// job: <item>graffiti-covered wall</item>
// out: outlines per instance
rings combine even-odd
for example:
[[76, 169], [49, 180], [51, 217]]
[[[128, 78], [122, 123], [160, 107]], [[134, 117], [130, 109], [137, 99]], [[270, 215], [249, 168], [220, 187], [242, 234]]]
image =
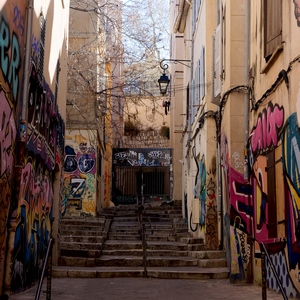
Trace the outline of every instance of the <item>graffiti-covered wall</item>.
[[96, 203], [97, 189], [96, 178], [97, 168], [96, 141], [91, 139], [91, 135], [89, 131], [82, 130], [78, 131], [74, 130], [69, 133], [66, 137], [66, 141], [64, 165], [64, 181], [63, 190], [64, 197], [62, 205], [62, 216], [75, 216], [96, 215]]
[[173, 183], [172, 160], [172, 149], [168, 148], [113, 148], [113, 155], [112, 159], [113, 163], [112, 170], [112, 190], [111, 195], [112, 201], [112, 205], [137, 204], [139, 199], [142, 203], [148, 203], [156, 201], [169, 201], [172, 193]]
[[[0, 296], [25, 290], [33, 285], [39, 278], [50, 237], [52, 232], [53, 212], [54, 201], [59, 205], [59, 199], [54, 199], [54, 187], [55, 173], [60, 172], [62, 157], [64, 150], [64, 121], [58, 108], [58, 93], [60, 86], [59, 48], [63, 50], [65, 32], [63, 29], [60, 44], [57, 40], [53, 48], [49, 43], [49, 33], [53, 28], [53, 19], [45, 17], [48, 12], [54, 9], [49, 3], [41, 9], [44, 3], [40, 3], [36, 6], [28, 6], [26, 1], [21, 2], [14, 1], [2, 1], [0, 5], [0, 63], [1, 68], [0, 77], [0, 177], [0, 207], [1, 221], [0, 244]], [[49, 57], [47, 50], [58, 64], [50, 68], [49, 63], [45, 58]], [[50, 69], [54, 70], [52, 74], [53, 81], [46, 81], [44, 74], [51, 74]], [[65, 101], [64, 92], [60, 100]]]
[[[235, 145], [233, 136], [226, 125], [223, 121], [221, 139], [222, 192], [224, 217], [224, 234], [228, 256], [231, 279], [244, 279], [252, 276], [255, 283], [262, 284], [262, 276], [266, 276], [268, 287], [279, 291], [279, 287], [267, 260], [266, 274], [263, 273], [261, 243], [264, 243], [274, 265], [284, 290], [288, 297], [299, 297], [300, 287], [300, 248], [299, 221], [300, 187], [299, 183], [300, 167], [300, 152], [299, 148], [300, 138], [299, 123], [300, 100], [299, 77], [300, 71], [298, 63], [300, 51], [298, 34], [299, 28], [299, 13], [298, 1], [290, 1], [288, 9], [281, 11], [282, 23], [281, 31], [287, 43], [282, 51], [274, 61], [264, 56], [264, 52], [255, 52], [263, 39], [260, 31], [256, 29], [257, 23], [253, 21], [251, 31], [257, 33], [252, 35], [251, 44], [253, 51], [250, 61], [253, 73], [253, 84], [249, 87], [255, 97], [249, 100], [248, 136], [245, 157], [242, 150]], [[251, 11], [253, 20], [259, 19], [263, 12], [262, 7], [253, 5]], [[234, 110], [231, 104], [231, 121]]]
[[0, 163], [0, 218], [1, 222], [0, 231], [0, 285], [1, 287], [4, 279], [5, 263], [5, 257], [7, 246], [7, 227], [9, 219], [10, 205], [12, 194], [14, 166], [15, 160], [15, 149], [17, 133], [17, 108], [20, 102], [21, 87], [22, 81], [23, 64], [25, 33], [25, 22], [26, 2], [10, 1], [10, 3], [5, 3], [0, 12], [0, 51], [1, 55], [0, 74]]
[[218, 213], [217, 209], [218, 205], [218, 199], [217, 195], [218, 191], [217, 178], [216, 145], [215, 140], [215, 123], [213, 118], [208, 118], [205, 122], [204, 126], [201, 127], [201, 135], [197, 136], [190, 140], [190, 147], [187, 147], [188, 159], [185, 161], [184, 166], [185, 174], [188, 178], [184, 186], [184, 207], [185, 217], [189, 226], [189, 231], [195, 236], [204, 238], [206, 249], [215, 250], [219, 248], [220, 239], [220, 235], [218, 231]]

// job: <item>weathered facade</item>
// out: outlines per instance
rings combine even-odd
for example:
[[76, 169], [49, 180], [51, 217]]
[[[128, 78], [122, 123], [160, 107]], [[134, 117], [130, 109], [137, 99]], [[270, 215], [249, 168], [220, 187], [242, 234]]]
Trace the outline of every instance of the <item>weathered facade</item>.
[[121, 24], [119, 16], [122, 12], [122, 8], [118, 0], [108, 3], [91, 1], [87, 1], [86, 8], [82, 9], [80, 1], [72, 0], [70, 8], [69, 37], [68, 90], [66, 136], [66, 153], [64, 162], [63, 191], [63, 216], [95, 216], [101, 208], [109, 206], [111, 186], [111, 162], [112, 148], [116, 141], [116, 136], [123, 127], [118, 125], [122, 116], [122, 99], [121, 94], [123, 87], [121, 82], [122, 66], [119, 62], [122, 56], [120, 32]]
[[[183, 190], [184, 207], [190, 230], [196, 236], [201, 236], [205, 238], [206, 247], [210, 249], [222, 248], [226, 249], [231, 280], [246, 280], [261, 284], [265, 275], [270, 288], [279, 290], [273, 273], [267, 268], [266, 274], [262, 273], [261, 247], [263, 242], [278, 273], [282, 285], [287, 295], [296, 297], [300, 293], [299, 274], [299, 230], [298, 226], [299, 184], [299, 153], [298, 149], [299, 135], [299, 58], [300, 50], [298, 38], [299, 24], [299, 1], [264, 0], [259, 2], [255, 1], [216, 0], [210, 1], [189, 1], [181, 0], [174, 3], [173, 8], [177, 16], [173, 24], [174, 34], [183, 35], [184, 45], [184, 54], [179, 58], [191, 60], [191, 68], [183, 67], [183, 96], [185, 129], [182, 134]], [[171, 44], [176, 44], [177, 39], [173, 39]]]
[[[66, 136], [64, 166], [63, 183], [63, 191], [62, 216], [96, 215], [97, 205], [100, 206], [96, 199], [100, 199], [101, 191], [103, 195], [103, 184], [101, 181], [101, 173], [102, 159], [104, 152], [103, 129], [103, 115], [106, 104], [106, 96], [101, 93], [96, 94], [106, 89], [107, 82], [104, 61], [105, 47], [103, 46], [105, 35], [99, 33], [98, 29], [104, 27], [104, 21], [96, 11], [91, 13], [81, 9], [77, 1], [71, 1], [70, 5], [69, 32], [68, 88], [67, 101], [67, 111]], [[91, 0], [90, 5], [91, 10], [93, 4]]]
[[0, 137], [0, 191], [1, 230], [0, 237], [0, 296], [6, 295], [24, 290], [33, 285], [39, 278], [43, 261], [51, 235], [57, 236], [57, 223], [52, 227], [54, 218], [58, 219], [60, 207], [61, 175], [64, 152], [64, 146], [66, 87], [66, 75], [69, 1], [40, 1], [36, 3], [32, 1], [10, 1], [1, 1], [0, 8], [0, 35], [1, 61], [0, 84], [1, 88]]

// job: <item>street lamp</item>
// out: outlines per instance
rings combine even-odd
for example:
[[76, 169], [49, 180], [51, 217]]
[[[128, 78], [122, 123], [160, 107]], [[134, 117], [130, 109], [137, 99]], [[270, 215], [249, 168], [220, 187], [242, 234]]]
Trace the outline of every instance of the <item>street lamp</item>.
[[170, 82], [170, 80], [166, 74], [165, 75], [165, 71], [160, 77], [158, 80], [160, 91], [161, 94], [164, 95], [167, 93], [167, 89]]
[[164, 59], [160, 62], [160, 66], [162, 70], [163, 68], [163, 73], [158, 80], [160, 91], [161, 94], [164, 95], [167, 93], [167, 89], [170, 82], [170, 80], [166, 74], [166, 70], [168, 69], [168, 64], [165, 63], [166, 61], [169, 62], [179, 63], [185, 66], [190, 68], [190, 66], [182, 62], [191, 62], [190, 60], [186, 60], [168, 59]]

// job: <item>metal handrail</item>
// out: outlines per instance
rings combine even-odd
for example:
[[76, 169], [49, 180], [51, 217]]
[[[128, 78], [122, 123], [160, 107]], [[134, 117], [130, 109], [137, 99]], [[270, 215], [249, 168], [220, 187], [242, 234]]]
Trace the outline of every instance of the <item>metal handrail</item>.
[[52, 265], [52, 247], [54, 242], [54, 238], [50, 238], [50, 241], [49, 239], [47, 250], [45, 258], [43, 265], [42, 271], [39, 282], [35, 297], [35, 300], [38, 300], [40, 296], [41, 291], [45, 273], [46, 268], [48, 265], [47, 284], [47, 292], [46, 299], [49, 300], [51, 299], [51, 279], [52, 273], [51, 275]]
[[147, 219], [150, 225], [151, 233], [152, 235], [154, 231], [154, 229], [152, 223], [149, 216], [146, 214]]
[[266, 270], [265, 257], [267, 257], [269, 263], [272, 270], [277, 283], [280, 289], [283, 299], [288, 300], [288, 298], [286, 294], [280, 281], [279, 277], [277, 273], [274, 265], [272, 261], [264, 243], [262, 242], [260, 243], [261, 249], [262, 258], [261, 256], [262, 272], [262, 300], [266, 300], [267, 299], [266, 288]]
[[[139, 205], [137, 211], [139, 226], [139, 233], [142, 240], [143, 258], [144, 273], [144, 277], [147, 277], [147, 243], [146, 236], [147, 236], [146, 232], [146, 228], [144, 223], [143, 222], [143, 218], [145, 210], [143, 205]], [[150, 225], [151, 230], [151, 234], [153, 234], [153, 226], [149, 216], [145, 215]]]

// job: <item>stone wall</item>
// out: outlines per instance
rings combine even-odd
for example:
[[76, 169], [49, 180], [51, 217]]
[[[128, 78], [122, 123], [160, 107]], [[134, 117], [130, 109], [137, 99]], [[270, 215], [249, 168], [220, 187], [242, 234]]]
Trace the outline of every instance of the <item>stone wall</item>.
[[166, 137], [161, 135], [159, 131], [153, 130], [143, 130], [136, 134], [125, 135], [124, 138], [124, 143], [123, 147], [126, 148], [169, 148], [170, 146], [170, 140]]

